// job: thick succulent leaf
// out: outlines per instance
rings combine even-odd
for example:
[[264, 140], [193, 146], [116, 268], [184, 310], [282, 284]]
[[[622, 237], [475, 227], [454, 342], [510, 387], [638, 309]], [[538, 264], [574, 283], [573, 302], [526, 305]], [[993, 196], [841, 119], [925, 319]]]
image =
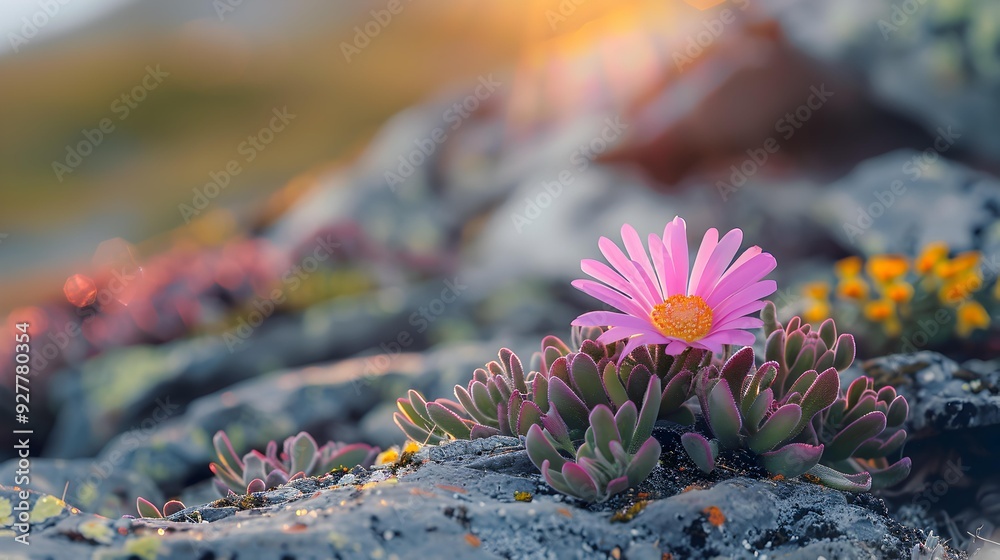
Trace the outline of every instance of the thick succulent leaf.
[[867, 440], [881, 434], [886, 425], [886, 418], [882, 413], [877, 411], [864, 415], [839, 431], [827, 446], [824, 458], [827, 461], [838, 461], [850, 458], [858, 447]]
[[666, 385], [662, 394], [660, 408], [659, 417], [664, 418], [669, 414], [679, 408], [690, 398], [693, 385], [693, 373], [688, 370], [683, 370], [674, 376]]
[[785, 341], [783, 358], [785, 363], [791, 368], [798, 360], [806, 338], [804, 334], [800, 331], [790, 332], [786, 330], [787, 334]]
[[628, 476], [623, 476], [611, 480], [598, 498], [598, 501], [603, 502], [615, 495], [625, 491], [629, 488], [630, 484]]
[[470, 435], [469, 439], [475, 440], [490, 437], [496, 435], [507, 435], [502, 433], [499, 429], [489, 426], [485, 426], [481, 424], [474, 424], [470, 430]]
[[262, 492], [266, 490], [265, 484], [263, 480], [259, 478], [254, 478], [248, 485], [246, 489], [246, 494], [248, 495], [259, 492]]
[[721, 377], [729, 384], [732, 394], [738, 395], [743, 384], [743, 380], [753, 372], [755, 356], [752, 347], [747, 346], [734, 353], [726, 362], [721, 371]]
[[573, 490], [573, 495], [585, 501], [592, 502], [597, 500], [599, 496], [599, 492], [597, 483], [589, 473], [576, 463], [570, 462], [566, 462], [561, 469], [561, 473], [566, 482]]
[[785, 393], [788, 394], [797, 392], [803, 394], [810, 388], [819, 375], [817, 371], [813, 370], [810, 370], [805, 372], [793, 381], [791, 385]]
[[590, 423], [590, 430], [588, 430], [588, 435], [593, 434], [594, 440], [592, 444], [595, 448], [606, 457], [611, 458], [610, 442], [615, 441], [621, 441], [621, 437], [618, 431], [614, 415], [608, 407], [603, 405], [598, 405], [591, 413], [589, 417]]
[[700, 434], [693, 432], [687, 432], [681, 436], [681, 441], [684, 448], [688, 455], [697, 466], [701, 470], [706, 473], [710, 473], [714, 470], [715, 464], [715, 459], [718, 454], [718, 447], [715, 441], [709, 441]]
[[840, 372], [845, 371], [854, 362], [856, 350], [854, 337], [846, 333], [842, 335], [837, 339], [834, 365]]
[[535, 466], [541, 470], [543, 463], [549, 463], [558, 472], [566, 461], [559, 453], [545, 434], [541, 428], [536, 425], [529, 428], [525, 440], [525, 445], [529, 458]]
[[788, 478], [793, 478], [805, 473], [817, 465], [823, 453], [823, 445], [815, 446], [803, 443], [791, 443], [777, 449], [760, 455], [762, 463], [765, 469], [774, 474], [780, 474]]
[[570, 362], [570, 377], [576, 392], [591, 410], [598, 405], [610, 405], [596, 362], [592, 357], [583, 353], [574, 354]]
[[407, 417], [397, 412], [393, 414], [394, 422], [407, 437], [416, 442], [436, 444], [445, 440], [441, 437], [413, 424]]
[[877, 401], [887, 404], [891, 403], [896, 396], [896, 392], [893, 386], [885, 386], [877, 391]]
[[865, 415], [876, 411], [876, 406], [877, 402], [874, 393], [870, 391], [866, 391], [857, 404], [846, 413], [842, 421], [844, 423], [850, 423]]
[[835, 345], [837, 338], [837, 332], [836, 325], [833, 319], [829, 318], [821, 323], [818, 332], [819, 338], [823, 341], [827, 348], [831, 348]]
[[542, 375], [537, 375], [533, 378], [532, 385], [532, 401], [541, 409], [543, 413], [547, 413], [549, 404], [548, 397], [548, 378]]
[[800, 351], [797, 359], [789, 368], [788, 376], [784, 382], [787, 386], [791, 380], [796, 380], [808, 371], [813, 369], [816, 361], [816, 349], [812, 346], [805, 346]]
[[846, 474], [823, 465], [816, 465], [808, 471], [808, 474], [815, 476], [826, 486], [839, 490], [858, 493], [862, 492], [866, 492], [871, 489], [872, 481], [871, 475], [867, 472], [863, 472], [855, 474]]
[[318, 457], [317, 452], [318, 447], [312, 436], [305, 432], [301, 432], [293, 438], [290, 445], [289, 454], [291, 462], [291, 471], [295, 472], [301, 471], [310, 473], [316, 465]]
[[554, 410], [542, 417], [542, 427], [556, 442], [570, 442], [569, 429], [557, 411]]
[[775, 304], [770, 301], [766, 301], [764, 307], [760, 313], [760, 317], [764, 324], [764, 330], [766, 337], [777, 330], [781, 329], [781, 325], [777, 319], [777, 312]]
[[495, 413], [497, 404], [505, 401], [493, 400], [494, 393], [499, 393], [499, 391], [490, 391], [487, 384], [480, 383], [475, 381], [470, 384], [470, 394], [473, 400], [476, 410], [488, 421], [482, 422], [485, 424], [494, 424], [498, 420]]
[[764, 423], [758, 432], [748, 438], [748, 447], [755, 453], [759, 454], [770, 451], [784, 442], [797, 435], [796, 429], [803, 414], [799, 405], [787, 404], [777, 409]]
[[810, 422], [815, 415], [831, 406], [837, 399], [840, 393], [840, 377], [836, 369], [829, 368], [816, 376], [815, 380], [804, 394], [801, 402], [802, 416], [790, 437], [794, 437], [804, 428], [805, 424]]
[[630, 399], [634, 402], [639, 403], [643, 401], [650, 379], [656, 377], [651, 374], [650, 370], [643, 365], [638, 365], [632, 369], [627, 378], [626, 383], [626, 390]]
[[273, 488], [285, 484], [288, 480], [288, 474], [282, 471], [275, 470], [270, 472], [264, 480], [265, 486], [267, 488]]
[[818, 371], [823, 371], [830, 368], [833, 368], [835, 363], [835, 355], [833, 350], [827, 350], [823, 352], [817, 360], [814, 368]]
[[[421, 418], [428, 421], [430, 420], [426, 407], [426, 400], [420, 392], [411, 389], [407, 393], [407, 400], [417, 417]], [[415, 421], [417, 418], [410, 418]]]
[[909, 475], [911, 468], [911, 462], [910, 458], [906, 457], [884, 469], [876, 470], [869, 470], [871, 477], [871, 490], [877, 490], [891, 487], [897, 484], [903, 480]]
[[244, 456], [244, 464], [245, 466], [240, 486], [241, 489], [252, 480], [255, 478], [262, 478], [266, 476], [266, 473], [275, 468], [281, 468], [281, 465], [269, 464], [267, 457], [258, 451], [254, 450]]
[[777, 330], [768, 335], [765, 345], [765, 357], [766, 359], [787, 367], [784, 356], [785, 340], [786, 335], [784, 330]]
[[603, 379], [605, 388], [612, 402], [619, 408], [629, 401], [629, 397], [624, 385], [623, 385], [619, 376], [618, 371], [614, 363], [608, 363], [604, 368]]
[[886, 425], [893, 428], [902, 426], [910, 412], [910, 405], [906, 401], [906, 397], [901, 395], [892, 400], [892, 404], [889, 405], [889, 411], [886, 415], [885, 420]]
[[457, 415], [447, 408], [436, 402], [431, 402], [427, 404], [428, 414], [433, 422], [444, 431], [456, 439], [469, 439], [471, 435], [471, 427]]
[[770, 387], [761, 392], [750, 406], [745, 415], [745, 419], [747, 424], [747, 429], [752, 432], [758, 430], [764, 418], [771, 407], [773, 400], [773, 391]]
[[[458, 401], [472, 418], [478, 422], [486, 424], [492, 424], [494, 419], [491, 416], [480, 411], [474, 400], [468, 390], [457, 384], [454, 388], [454, 395]], [[470, 383], [470, 387], [477, 382]]]
[[345, 468], [349, 469], [359, 465], [366, 466], [374, 457], [377, 453], [378, 449], [362, 443], [356, 443], [342, 446], [333, 453], [330, 458], [323, 462], [315, 474], [326, 473], [336, 469]]
[[629, 401], [619, 409], [615, 415], [615, 421], [622, 443], [625, 448], [630, 448], [633, 440], [637, 422], [638, 422], [638, 410], [633, 402]]
[[534, 402], [526, 401], [521, 406], [517, 419], [516, 435], [526, 435], [528, 428], [532, 425], [540, 425], [543, 414], [540, 408]]
[[887, 438], [883, 438], [884, 433], [879, 437], [873, 438], [866, 441], [852, 454], [852, 457], [867, 459], [880, 458], [891, 454], [899, 450], [906, 441], [907, 434], [905, 430], [898, 430]]
[[289, 477], [287, 482], [291, 482], [297, 480], [303, 479], [307, 476], [304, 472], [300, 471]]
[[162, 513], [164, 517], [168, 517], [185, 509], [186, 509], [185, 505], [181, 502], [177, 500], [170, 500], [163, 506]]
[[[216, 479], [229, 489], [240, 489], [245, 484], [242, 479], [242, 474], [238, 477], [233, 473], [224, 467], [216, 463], [210, 463], [209, 467], [211, 472], [215, 475]], [[225, 495], [224, 491], [221, 495]]]
[[739, 435], [742, 425], [742, 419], [728, 384], [720, 382], [713, 388], [708, 400], [709, 411], [708, 420], [713, 433], [722, 448], [727, 449], [739, 447]]
[[554, 361], [550, 366], [549, 373], [549, 384], [551, 384], [553, 378], [557, 378], [568, 384], [570, 383], [568, 367], [568, 361], [565, 356], [561, 356]]
[[231, 472], [239, 474], [243, 469], [243, 465], [239, 457], [235, 452], [231, 443], [227, 435], [223, 430], [218, 430], [213, 437], [213, 445], [220, 464]]
[[137, 498], [137, 510], [140, 516], [140, 517], [151, 518], [162, 518], [163, 516], [157, 507], [147, 500], [141, 497]]
[[645, 394], [642, 400], [642, 406], [639, 411], [639, 415], [635, 430], [633, 435], [631, 444], [627, 450], [630, 453], [635, 453], [639, 445], [644, 442], [651, 436], [653, 427], [659, 413], [661, 394], [661, 384], [658, 377], [652, 375], [647, 382]]
[[521, 409], [524, 403], [521, 393], [514, 391], [509, 398], [506, 407], [502, 405], [498, 405], [496, 410], [499, 417], [504, 417], [504, 422], [498, 425], [505, 434], [513, 435], [518, 433], [518, 423]]
[[659, 460], [662, 451], [661, 446], [655, 438], [649, 437], [639, 448], [632, 457], [631, 461], [626, 469], [626, 474], [628, 482], [628, 486], [636, 486], [645, 480], [656, 466]]
[[871, 379], [863, 375], [850, 383], [846, 392], [846, 396], [847, 408], [853, 408], [861, 399], [864, 393], [871, 383]]
[[543, 351], [551, 348], [559, 352], [559, 356], [563, 356], [569, 354], [571, 351], [570, 347], [562, 340], [558, 337], [553, 335], [548, 335], [543, 338], [541, 342], [541, 347]]
[[505, 365], [507, 371], [513, 382], [513, 388], [520, 392], [527, 393], [527, 386], [522, 363], [516, 354], [507, 348], [502, 348], [499, 352], [499, 356], [501, 363]]
[[666, 416], [661, 418], [661, 419], [685, 426], [691, 426], [695, 424], [696, 420], [695, 414], [689, 405], [682, 405], [682, 406], [673, 411]]
[[555, 408], [572, 433], [574, 431], [585, 430], [588, 425], [589, 408], [561, 378], [549, 378], [549, 398], [551, 406]]

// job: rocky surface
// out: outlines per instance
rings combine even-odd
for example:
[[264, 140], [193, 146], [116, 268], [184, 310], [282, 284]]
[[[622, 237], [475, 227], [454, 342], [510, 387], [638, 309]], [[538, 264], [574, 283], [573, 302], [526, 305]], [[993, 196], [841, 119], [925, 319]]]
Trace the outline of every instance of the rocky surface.
[[[552, 493], [532, 467], [517, 439], [499, 437], [423, 448], [405, 463], [302, 480], [274, 490], [188, 508], [167, 520], [103, 518], [75, 510], [50, 497], [32, 494], [31, 507], [42, 511], [32, 528], [30, 548], [3, 547], [14, 558], [195, 558], [285, 559], [439, 557], [444, 550], [453, 558], [604, 558], [659, 559], [670, 553], [675, 558], [909, 558], [909, 551], [924, 536], [890, 519], [882, 501], [869, 495], [853, 496], [801, 480], [779, 481], [756, 478], [752, 468], [724, 479], [696, 481], [692, 464], [682, 471], [661, 465], [638, 490], [605, 504], [588, 506]], [[658, 428], [657, 437], [670, 446], [677, 446], [676, 433]], [[663, 463], [679, 461], [678, 447], [668, 447]], [[515, 500], [515, 492], [530, 492], [530, 502]], [[13, 491], [3, 490], [0, 500], [15, 498]]]

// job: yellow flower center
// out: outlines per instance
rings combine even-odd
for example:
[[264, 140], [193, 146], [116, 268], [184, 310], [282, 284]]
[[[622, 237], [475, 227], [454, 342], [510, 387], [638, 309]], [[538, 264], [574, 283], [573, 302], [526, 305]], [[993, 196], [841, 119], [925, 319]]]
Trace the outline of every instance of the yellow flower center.
[[689, 295], [674, 295], [669, 297], [663, 302], [655, 306], [651, 314], [651, 319], [660, 332], [665, 336], [691, 342], [705, 337], [711, 330], [713, 319], [712, 310], [701, 296]]

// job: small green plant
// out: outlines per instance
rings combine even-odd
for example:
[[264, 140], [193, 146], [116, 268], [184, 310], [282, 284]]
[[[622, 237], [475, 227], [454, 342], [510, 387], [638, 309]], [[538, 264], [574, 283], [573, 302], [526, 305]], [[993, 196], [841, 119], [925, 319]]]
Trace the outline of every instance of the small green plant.
[[[644, 481], [656, 465], [661, 452], [661, 444], [651, 435], [660, 404], [660, 385], [658, 377], [651, 377], [642, 407], [638, 412], [633, 401], [628, 401], [613, 415], [608, 405], [599, 404], [591, 411], [583, 443], [577, 448], [571, 439], [569, 430], [557, 411], [546, 416], [544, 430], [535, 424], [529, 429], [525, 444], [529, 457], [551, 487], [563, 493], [590, 502], [603, 502], [612, 496]], [[568, 460], [560, 451], [573, 458]]]
[[177, 500], [171, 500], [165, 503], [162, 508], [158, 508], [151, 502], [141, 497], [137, 498], [136, 506], [140, 517], [151, 518], [165, 518], [170, 516], [187, 508], [183, 503]]
[[276, 441], [268, 443], [265, 454], [254, 449], [240, 458], [236, 453], [227, 435], [221, 430], [212, 438], [218, 461], [210, 464], [210, 469], [215, 476], [215, 486], [220, 495], [225, 496], [231, 492], [250, 494], [281, 485], [299, 478], [324, 474], [337, 469], [349, 469], [359, 465], [369, 467], [380, 450], [362, 443], [348, 445], [331, 442], [319, 447], [313, 437], [304, 432], [287, 438], [279, 455]]

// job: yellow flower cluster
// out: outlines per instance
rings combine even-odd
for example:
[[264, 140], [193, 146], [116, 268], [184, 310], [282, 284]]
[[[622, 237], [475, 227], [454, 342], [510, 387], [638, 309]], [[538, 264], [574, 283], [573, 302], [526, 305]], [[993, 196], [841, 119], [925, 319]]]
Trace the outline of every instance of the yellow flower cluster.
[[[911, 312], [910, 305], [917, 289], [926, 294], [934, 294], [941, 305], [955, 310], [957, 335], [964, 338], [977, 329], [986, 329], [990, 324], [990, 314], [973, 296], [982, 289], [984, 282], [980, 268], [980, 253], [973, 250], [949, 258], [949, 247], [943, 243], [932, 243], [925, 248], [916, 259], [911, 260], [901, 255], [876, 255], [866, 261], [856, 256], [848, 257], [834, 264], [836, 279], [836, 298], [857, 304], [867, 319], [881, 325], [887, 335], [898, 336], [901, 332], [901, 320], [910, 318]], [[809, 322], [816, 323], [830, 316], [830, 286], [822, 281], [805, 285], [803, 291], [808, 303], [804, 315]], [[1000, 299], [1000, 282], [997, 282], [993, 294], [995, 299]]]

